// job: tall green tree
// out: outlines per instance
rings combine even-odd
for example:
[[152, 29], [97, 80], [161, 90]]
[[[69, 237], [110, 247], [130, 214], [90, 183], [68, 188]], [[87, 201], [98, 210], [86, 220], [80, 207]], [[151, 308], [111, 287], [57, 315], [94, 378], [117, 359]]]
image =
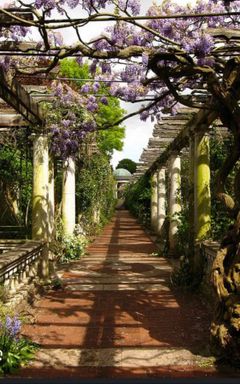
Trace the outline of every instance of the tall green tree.
[[120, 160], [117, 166], [115, 167], [118, 168], [122, 168], [126, 169], [131, 173], [133, 174], [136, 170], [136, 166], [137, 166], [136, 162], [133, 161], [133, 160], [126, 158], [121, 160]]
[[[99, 129], [97, 132], [97, 143], [100, 150], [111, 156], [114, 149], [121, 151], [123, 147], [123, 140], [125, 136], [125, 127], [121, 125], [117, 125], [112, 128], [106, 129], [101, 129], [107, 124], [111, 126], [119, 119], [123, 118], [125, 111], [120, 105], [119, 99], [110, 95], [105, 85], [101, 83], [98, 93], [98, 97], [106, 96], [106, 104], [100, 104], [96, 119]], [[93, 76], [91, 75], [89, 66], [87, 62], [81, 65], [77, 63], [75, 59], [67, 58], [61, 61], [60, 66], [61, 75], [68, 78], [73, 78], [74, 82], [69, 79], [71, 86], [79, 91], [80, 88], [90, 80], [93, 80]]]

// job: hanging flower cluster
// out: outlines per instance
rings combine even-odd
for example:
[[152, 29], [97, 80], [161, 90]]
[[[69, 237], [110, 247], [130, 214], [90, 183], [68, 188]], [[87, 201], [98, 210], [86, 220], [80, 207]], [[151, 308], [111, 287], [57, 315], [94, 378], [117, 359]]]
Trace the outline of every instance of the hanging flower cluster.
[[[51, 136], [51, 149], [54, 154], [63, 158], [77, 154], [79, 150], [79, 145], [83, 142], [87, 135], [97, 129], [97, 124], [95, 118], [100, 103], [107, 105], [107, 97], [103, 96], [98, 98], [93, 95], [87, 93], [91, 90], [96, 92], [100, 89], [100, 85], [96, 82], [92, 86], [85, 84], [82, 88], [82, 92], [74, 91], [68, 84], [54, 81], [52, 84], [52, 89], [54, 89], [54, 100], [48, 103], [46, 116]], [[82, 94], [84, 89], [87, 94], [86, 95]]]
[[[214, 41], [210, 32], [211, 28], [239, 28], [238, 15], [229, 17], [223, 16], [193, 17], [205, 13], [209, 14], [226, 12], [225, 2], [214, 0], [198, 0], [195, 5], [180, 6], [171, 1], [163, 1], [161, 5], [154, 3], [149, 9], [146, 15], [155, 17], [145, 21], [132, 19], [128, 21], [118, 20], [109, 26], [98, 36], [90, 42], [84, 44], [78, 27], [76, 51], [79, 55], [78, 62], [81, 66], [84, 57], [90, 57], [90, 73], [96, 80], [94, 84], [86, 84], [81, 88], [83, 110], [92, 117], [98, 112], [98, 102], [107, 103], [107, 98], [103, 96], [99, 99], [96, 95], [99, 91], [99, 82], [105, 80], [109, 81], [109, 93], [125, 101], [137, 103], [145, 99], [150, 106], [141, 112], [141, 117], [144, 121], [147, 117], [158, 118], [161, 111], [174, 109], [176, 101], [174, 97], [169, 95], [164, 79], [164, 74], [173, 80], [176, 91], [181, 95], [187, 90], [201, 86], [201, 76], [192, 74], [197, 66], [209, 66], [218, 71], [222, 65], [213, 54]], [[55, 23], [52, 31], [50, 27], [51, 10], [66, 17], [69, 10], [84, 11], [84, 24], [90, 23], [92, 19], [99, 18], [101, 14], [116, 16], [134, 16], [139, 15], [141, 0], [33, 0], [31, 6], [36, 8], [38, 13], [43, 15], [43, 19], [48, 21], [41, 47], [45, 54], [64, 53], [67, 57], [68, 49], [64, 44], [59, 33], [55, 33]], [[17, 27], [5, 28], [0, 29], [0, 37], [10, 40], [22, 39], [30, 28]], [[188, 69], [193, 69], [191, 75], [187, 76], [177, 84], [179, 77], [174, 77], [174, 71], [178, 71], [183, 64]], [[76, 120], [72, 119], [67, 115], [61, 121], [72, 127], [77, 131], [81, 120], [75, 110]], [[62, 108], [76, 101], [71, 101], [71, 92], [64, 91], [62, 97]], [[12, 58], [3, 56], [0, 63], [5, 69], [12, 65]], [[227, 5], [233, 10], [239, 10], [240, 2], [235, 0]], [[169, 15], [193, 15], [188, 17], [168, 18]], [[159, 56], [155, 64], [156, 72], [151, 65], [154, 58]], [[46, 47], [46, 34], [50, 49]], [[68, 14], [69, 25], [71, 18]], [[157, 102], [151, 102], [154, 98]]]

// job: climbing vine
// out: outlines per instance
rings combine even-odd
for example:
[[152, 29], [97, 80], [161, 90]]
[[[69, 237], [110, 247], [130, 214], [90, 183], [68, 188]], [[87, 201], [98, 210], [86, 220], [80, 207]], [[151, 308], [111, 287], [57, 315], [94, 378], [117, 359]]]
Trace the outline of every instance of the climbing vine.
[[151, 198], [151, 194], [150, 175], [145, 175], [139, 179], [135, 184], [129, 186], [126, 191], [126, 206], [130, 211], [134, 215], [139, 219], [139, 221], [147, 227], [150, 227], [151, 214], [150, 212]]
[[26, 140], [24, 132], [19, 131], [12, 136], [4, 135], [4, 142], [0, 144], [0, 178], [1, 212], [0, 221], [1, 225], [19, 225], [29, 227], [31, 221], [30, 217], [32, 189], [32, 167], [31, 154], [29, 150], [31, 143], [22, 144]]
[[115, 182], [113, 176], [112, 169], [109, 163], [109, 157], [99, 151], [90, 157], [84, 157], [81, 171], [77, 174], [76, 185], [76, 200], [77, 204], [78, 220], [89, 234], [93, 234], [95, 230], [105, 224], [112, 214], [115, 206], [115, 201], [114, 192]]
[[[229, 150], [232, 146], [233, 141], [231, 135], [223, 137], [218, 133], [218, 135], [215, 130], [214, 137], [211, 138], [210, 143], [210, 158], [211, 180], [211, 227], [212, 239], [220, 241], [222, 234], [226, 232], [229, 227], [233, 222], [233, 219], [228, 215], [226, 207], [220, 202], [216, 195], [216, 188], [215, 186], [217, 173], [222, 166]], [[226, 193], [234, 196], [234, 178], [237, 170], [233, 170], [229, 176], [226, 185]]]

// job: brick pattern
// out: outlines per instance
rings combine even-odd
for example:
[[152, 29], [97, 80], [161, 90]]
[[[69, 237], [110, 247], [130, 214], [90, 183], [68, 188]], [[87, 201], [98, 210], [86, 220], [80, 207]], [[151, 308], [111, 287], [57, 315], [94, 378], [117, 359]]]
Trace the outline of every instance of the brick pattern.
[[127, 211], [118, 211], [112, 220], [89, 247], [85, 256], [63, 268], [59, 273], [64, 281], [64, 289], [60, 291], [50, 291], [35, 305], [36, 323], [25, 326], [24, 333], [35, 341], [41, 344], [41, 349], [31, 366], [20, 371], [19, 377], [101, 377], [192, 377], [217, 375], [216, 371], [210, 364], [211, 360], [208, 353], [208, 346], [210, 317], [206, 309], [193, 294], [176, 292], [171, 289], [169, 282], [172, 269], [167, 259], [154, 255], [155, 245], [136, 221]]

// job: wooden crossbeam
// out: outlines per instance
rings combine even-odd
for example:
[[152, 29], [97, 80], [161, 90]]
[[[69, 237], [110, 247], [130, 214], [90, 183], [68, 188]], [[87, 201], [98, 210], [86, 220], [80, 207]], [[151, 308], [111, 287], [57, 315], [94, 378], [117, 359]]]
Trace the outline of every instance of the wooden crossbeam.
[[212, 36], [215, 38], [222, 38], [226, 40], [240, 40], [240, 31], [239, 29], [235, 29], [217, 28], [208, 28], [207, 31]]
[[23, 119], [22, 115], [14, 113], [9, 114], [3, 113], [0, 110], [0, 127], [2, 128], [7, 127], [5, 128], [16, 127], [24, 127], [29, 126], [29, 122], [28, 122], [24, 119]]
[[9, 105], [13, 108], [25, 118], [30, 124], [44, 126], [44, 118], [38, 105], [18, 81], [14, 79], [11, 86], [8, 83], [5, 77], [4, 73], [2, 69], [0, 69], [0, 97]]
[[[38, 47], [37, 43], [31, 42], [24, 42], [6, 41], [1, 41], [0, 44], [0, 51], [7, 52], [27, 52], [33, 50], [34, 50]], [[1, 18], [1, 13], [0, 16]]]
[[180, 152], [182, 148], [186, 147], [188, 145], [189, 137], [195, 132], [200, 132], [203, 134], [208, 131], [210, 126], [218, 117], [218, 111], [216, 110], [209, 111], [208, 105], [206, 105], [206, 109], [201, 109], [186, 125], [169, 145], [165, 151], [159, 156], [148, 170], [147, 173], [151, 173], [157, 169], [161, 165], [166, 163], [172, 153], [176, 152]]
[[[11, 25], [15, 25], [28, 26], [30, 25], [26, 22], [29, 21], [33, 21], [33, 14], [28, 10], [19, 9], [15, 8], [11, 8], [1, 9], [0, 7], [0, 23], [1, 27], [8, 27]], [[5, 10], [7, 14], [4, 12]]]

